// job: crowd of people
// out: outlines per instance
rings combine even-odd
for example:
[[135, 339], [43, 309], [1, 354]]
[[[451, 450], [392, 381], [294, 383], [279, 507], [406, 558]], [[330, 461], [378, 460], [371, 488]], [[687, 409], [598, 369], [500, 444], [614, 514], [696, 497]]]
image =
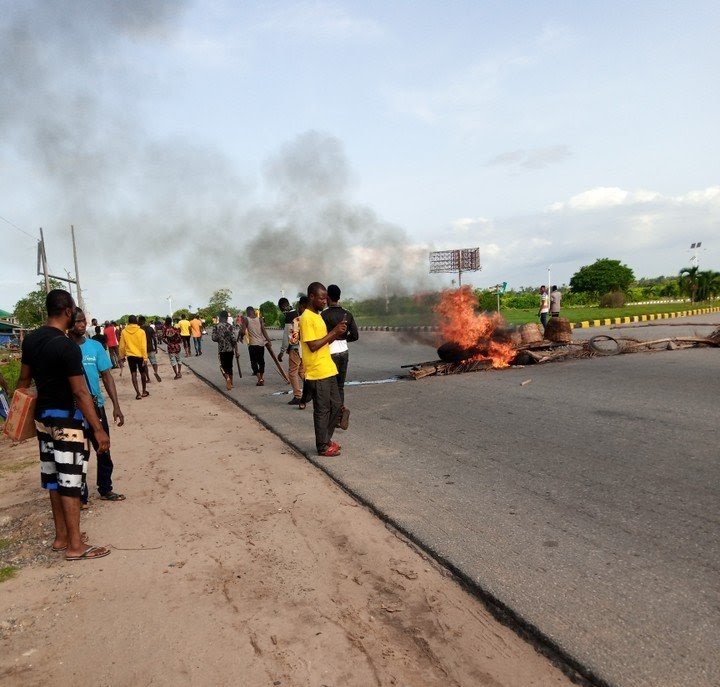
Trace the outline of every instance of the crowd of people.
[[[129, 315], [126, 326], [107, 320], [102, 327], [94, 318], [89, 328], [86, 317], [66, 290], [54, 289], [46, 297], [47, 323], [24, 337], [18, 388], [28, 388], [34, 382], [37, 391], [34, 416], [39, 445], [41, 485], [49, 494], [55, 530], [52, 551], [64, 553], [66, 561], [89, 560], [110, 555], [110, 548], [89, 544], [80, 531], [80, 512], [88, 504], [87, 468], [91, 445], [97, 455], [97, 488], [100, 499], [116, 503], [127, 498], [113, 489], [113, 463], [110, 451], [110, 427], [102, 388], [111, 402], [113, 424], [121, 427], [125, 422], [112, 370], [128, 367], [136, 400], [148, 398], [151, 368], [157, 382], [162, 382], [157, 363], [158, 343], [165, 346], [175, 380], [182, 377], [181, 356], [202, 355], [202, 341], [205, 325], [197, 315], [174, 322], [170, 317], [149, 324], [144, 316]], [[248, 347], [251, 369], [257, 386], [264, 386], [266, 350], [280, 365], [287, 354], [288, 368], [286, 378], [293, 389], [289, 405], [303, 409], [312, 402], [315, 443], [319, 456], [335, 457], [342, 448], [333, 438], [336, 428], [348, 429], [349, 416], [344, 389], [348, 366], [348, 343], [358, 339], [358, 330], [352, 314], [340, 305], [340, 287], [313, 282], [294, 308], [286, 297], [277, 302], [283, 317], [283, 335], [279, 355], [275, 355], [262, 315], [252, 306], [233, 318], [228, 311], [222, 311], [213, 322], [211, 337], [217, 347], [220, 370], [228, 390], [234, 389], [233, 358], [241, 375], [238, 346], [244, 342]]]

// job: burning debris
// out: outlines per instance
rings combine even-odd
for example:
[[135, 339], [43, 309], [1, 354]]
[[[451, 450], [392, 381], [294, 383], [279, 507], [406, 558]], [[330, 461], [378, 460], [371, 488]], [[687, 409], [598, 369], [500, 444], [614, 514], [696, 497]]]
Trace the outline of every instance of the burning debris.
[[627, 337], [594, 336], [585, 341], [572, 341], [570, 322], [563, 318], [552, 318], [544, 331], [539, 323], [526, 324], [516, 329], [509, 329], [499, 313], [479, 313], [475, 310], [477, 301], [469, 286], [465, 286], [457, 290], [445, 292], [436, 310], [441, 319], [439, 329], [443, 342], [437, 349], [439, 360], [406, 365], [412, 378], [419, 379], [429, 376], [439, 376], [491, 369], [496, 369], [577, 358], [614, 355], [644, 351], [674, 350], [699, 346], [720, 346], [720, 328], [707, 337], [677, 337], [644, 341]]

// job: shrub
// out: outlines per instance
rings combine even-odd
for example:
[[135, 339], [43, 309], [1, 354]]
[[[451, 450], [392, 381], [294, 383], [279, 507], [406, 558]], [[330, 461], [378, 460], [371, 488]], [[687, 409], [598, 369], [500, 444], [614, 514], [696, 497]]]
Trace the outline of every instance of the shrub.
[[574, 306], [592, 306], [597, 305], [597, 298], [590, 293], [584, 292], [573, 292], [571, 291], [563, 294], [563, 300], [562, 305], [567, 307]]
[[605, 308], [615, 308], [624, 307], [626, 299], [624, 293], [620, 291], [613, 291], [603, 295], [600, 300], [600, 307]]
[[539, 308], [540, 300], [539, 292], [527, 292], [521, 293], [513, 292], [506, 295], [502, 300], [503, 307], [511, 309], [528, 309]]

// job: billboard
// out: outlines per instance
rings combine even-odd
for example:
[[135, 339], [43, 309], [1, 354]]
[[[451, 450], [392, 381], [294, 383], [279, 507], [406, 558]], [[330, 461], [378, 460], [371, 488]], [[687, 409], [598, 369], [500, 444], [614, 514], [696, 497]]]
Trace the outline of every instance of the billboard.
[[430, 273], [477, 271], [481, 269], [479, 251], [479, 247], [476, 248], [436, 251], [430, 253]]

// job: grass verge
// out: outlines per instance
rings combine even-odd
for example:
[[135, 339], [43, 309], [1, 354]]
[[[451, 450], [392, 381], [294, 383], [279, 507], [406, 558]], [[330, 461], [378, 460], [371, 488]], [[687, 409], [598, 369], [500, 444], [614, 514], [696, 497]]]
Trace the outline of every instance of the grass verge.
[[14, 566], [8, 565], [10, 566], [6, 566], [0, 567], [0, 583], [4, 582], [12, 578], [17, 574], [18, 568]]

